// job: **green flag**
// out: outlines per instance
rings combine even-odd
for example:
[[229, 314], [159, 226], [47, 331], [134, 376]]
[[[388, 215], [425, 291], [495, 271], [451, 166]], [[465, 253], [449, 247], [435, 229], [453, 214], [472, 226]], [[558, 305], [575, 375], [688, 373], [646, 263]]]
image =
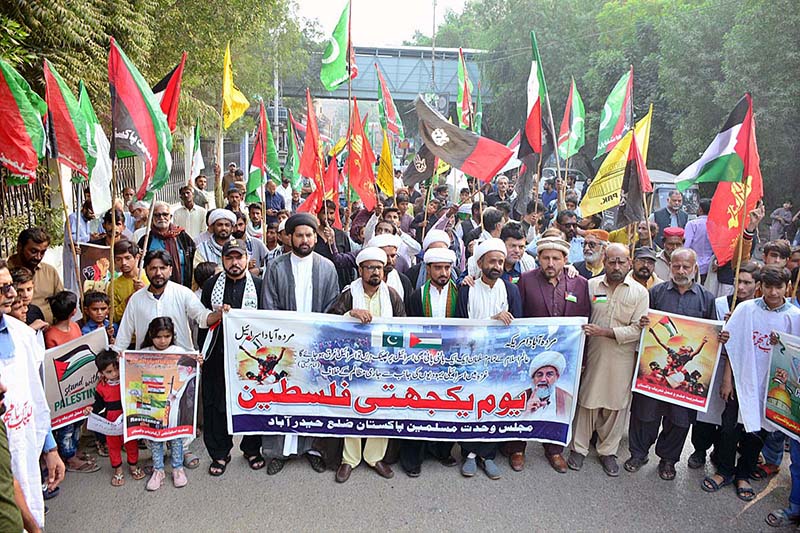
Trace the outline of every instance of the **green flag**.
[[246, 203], [258, 202], [260, 198], [260, 189], [266, 183], [267, 179], [272, 179], [275, 183], [280, 183], [280, 167], [277, 153], [269, 122], [267, 118], [263, 100], [260, 100], [260, 105], [258, 127], [251, 162], [247, 185], [246, 198]]
[[462, 49], [459, 48], [459, 59], [457, 68], [458, 82], [457, 102], [458, 124], [462, 129], [472, 129], [472, 103], [471, 94], [473, 90], [473, 85], [469, 77], [464, 58]]
[[632, 68], [623, 75], [614, 87], [608, 97], [602, 110], [598, 136], [598, 146], [596, 158], [600, 157], [611, 150], [633, 126], [632, 106], [631, 102], [633, 85], [633, 72]]
[[44, 156], [46, 139], [42, 119], [48, 110], [44, 100], [35, 93], [24, 78], [5, 61], [0, 60], [0, 108], [4, 123], [0, 129], [0, 163], [9, 170], [8, 185], [26, 184], [35, 181], [38, 159]]
[[585, 130], [584, 126], [585, 116], [585, 111], [583, 103], [573, 78], [557, 142], [558, 146], [558, 154], [563, 160], [574, 156], [585, 143]]
[[289, 116], [287, 136], [287, 156], [283, 170], [283, 176], [287, 177], [290, 181], [292, 189], [299, 190], [302, 185], [302, 178], [299, 172], [299, 167], [300, 157], [293, 122], [293, 118], [289, 110]]
[[349, 14], [350, 5], [348, 0], [333, 33], [329, 40], [323, 55], [320, 75], [321, 81], [326, 90], [333, 91], [340, 85], [348, 80], [349, 75], [348, 68], [348, 54], [349, 36], [348, 32]]
[[110, 157], [110, 142], [105, 134], [94, 110], [84, 83], [80, 81], [79, 86], [79, 95], [78, 104], [83, 113], [87, 128], [84, 134], [88, 137], [86, 157], [89, 171], [89, 184], [93, 207], [99, 213], [103, 213], [112, 208], [111, 186], [112, 164]]
[[482, 106], [481, 89], [481, 85], [478, 81], [478, 88], [476, 98], [476, 110], [474, 120], [474, 126], [473, 130], [476, 134], [481, 135], [482, 125], [482, 112], [483, 114]]

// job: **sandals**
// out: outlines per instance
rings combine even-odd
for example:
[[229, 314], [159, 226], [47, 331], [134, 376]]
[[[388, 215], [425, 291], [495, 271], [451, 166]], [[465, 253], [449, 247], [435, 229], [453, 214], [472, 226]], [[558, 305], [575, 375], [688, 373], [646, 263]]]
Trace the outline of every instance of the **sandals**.
[[767, 516], [765, 520], [768, 525], [772, 527], [783, 527], [796, 524], [800, 520], [800, 516], [796, 515], [790, 515], [785, 509], [778, 509], [780, 510], [771, 511]]
[[200, 460], [198, 456], [191, 452], [184, 452], [184, 467], [190, 469], [195, 469], [199, 466]]
[[98, 471], [101, 467], [97, 464], [92, 462], [84, 461], [78, 466], [73, 466], [68, 462], [66, 462], [66, 471], [70, 472], [83, 473], [92, 473]]
[[734, 478], [733, 476], [724, 476], [720, 474], [714, 474], [716, 476], [722, 477], [722, 481], [718, 482], [713, 476], [708, 476], [704, 478], [702, 482], [701, 487], [705, 492], [713, 493], [718, 491], [722, 488], [732, 483]]
[[267, 467], [267, 475], [274, 475], [280, 472], [285, 466], [286, 460], [276, 458], [272, 458]]
[[111, 485], [115, 487], [120, 487], [124, 485], [125, 481], [124, 473], [120, 470], [120, 471], [114, 473], [111, 480]]
[[762, 480], [766, 479], [775, 475], [779, 472], [780, 467], [779, 465], [769, 464], [766, 463], [758, 465], [756, 469], [751, 473], [750, 477], [755, 480]]
[[661, 461], [658, 466], [658, 473], [661, 479], [666, 481], [670, 481], [674, 480], [676, 476], [676, 472], [674, 463], [665, 461]]
[[137, 481], [143, 479], [146, 475], [144, 471], [138, 466], [129, 466], [129, 471], [132, 478]]
[[741, 481], [747, 481], [745, 480], [738, 480], [736, 487], [736, 494], [738, 498], [745, 502], [749, 502], [755, 499], [756, 495], [754, 489], [750, 486], [744, 487], [737, 485]]
[[244, 457], [247, 461], [251, 470], [259, 470], [265, 467], [265, 460], [262, 455], [259, 453], [252, 456], [244, 455]]
[[229, 455], [223, 460], [218, 460], [220, 459], [213, 460], [208, 469], [209, 475], [216, 477], [222, 476], [225, 472], [228, 464], [231, 460], [231, 456]]

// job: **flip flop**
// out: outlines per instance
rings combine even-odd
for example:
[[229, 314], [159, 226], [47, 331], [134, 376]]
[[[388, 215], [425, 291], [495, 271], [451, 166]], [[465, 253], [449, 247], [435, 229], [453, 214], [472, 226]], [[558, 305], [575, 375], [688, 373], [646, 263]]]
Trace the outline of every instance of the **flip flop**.
[[198, 456], [191, 452], [184, 452], [184, 467], [190, 469], [194, 469], [199, 466], [200, 460]]
[[223, 460], [212, 460], [208, 470], [209, 475], [216, 477], [222, 476], [225, 472], [229, 462], [232, 460], [230, 455]]
[[119, 487], [123, 486], [125, 482], [125, 478], [123, 473], [119, 472], [114, 474], [111, 480], [111, 485], [115, 487]]
[[746, 502], [754, 500], [756, 496], [754, 489], [751, 487], [742, 487], [736, 486], [736, 494], [738, 498]]
[[794, 515], [790, 515], [784, 508], [769, 512], [765, 520], [770, 527], [782, 527], [796, 524], [800, 518], [800, 516]]
[[81, 466], [77, 467], [73, 466], [68, 463], [66, 465], [66, 471], [70, 472], [83, 473], [92, 473], [98, 471], [101, 467], [95, 463], [88, 462], [84, 462]]
[[713, 476], [708, 476], [704, 478], [702, 482], [701, 487], [705, 492], [713, 493], [718, 491], [725, 486], [731, 484], [733, 481], [733, 476], [726, 477], [719, 474], [714, 475], [719, 475], [723, 478], [722, 482], [717, 482]]
[[753, 471], [750, 476], [752, 479], [759, 480], [763, 480], [768, 478], [778, 473], [780, 468], [779, 465], [769, 464], [765, 463], [757, 466], [756, 470]]
[[250, 468], [253, 470], [259, 470], [265, 467], [265, 460], [261, 454], [257, 454], [252, 456], [244, 455], [244, 456], [248, 463]]
[[134, 480], [140, 480], [144, 478], [146, 476], [145, 473], [140, 467], [136, 466], [130, 466], [129, 469], [131, 476]]

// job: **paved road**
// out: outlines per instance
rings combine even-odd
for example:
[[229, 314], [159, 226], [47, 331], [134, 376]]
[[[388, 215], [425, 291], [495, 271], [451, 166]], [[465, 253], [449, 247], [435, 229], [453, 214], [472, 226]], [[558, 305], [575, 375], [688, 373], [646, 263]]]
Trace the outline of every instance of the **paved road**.
[[[189, 486], [176, 490], [169, 481], [156, 493], [145, 492], [145, 481], [134, 482], [129, 476], [123, 489], [110, 487], [111, 469], [106, 459], [100, 458], [102, 470], [93, 474], [68, 474], [59, 497], [48, 502], [47, 532], [117, 531], [142, 533], [152, 531], [186, 532], [315, 531], [570, 531], [696, 532], [701, 531], [775, 531], [763, 521], [768, 512], [787, 503], [790, 480], [786, 469], [769, 483], [756, 483], [761, 498], [748, 505], [737, 499], [731, 486], [715, 494], [706, 494], [699, 488], [704, 470], [690, 471], [684, 463], [690, 451], [685, 449], [675, 482], [664, 482], [657, 477], [655, 456], [637, 475], [621, 471], [619, 479], [607, 478], [594, 456], [587, 458], [582, 471], [559, 475], [550, 468], [543, 456], [541, 447], [532, 442], [528, 449], [528, 465], [523, 473], [514, 473], [504, 460], [501, 464], [503, 479], [493, 482], [481, 474], [471, 479], [461, 477], [457, 468], [446, 468], [433, 461], [425, 462], [421, 478], [410, 479], [397, 467], [393, 480], [385, 480], [363, 465], [356, 469], [346, 485], [335, 484], [333, 472], [315, 474], [304, 459], [290, 462], [278, 476], [268, 476], [265, 470], [251, 472], [240, 455], [236, 455], [223, 478], [212, 478], [205, 473], [208, 462], [204, 454], [200, 469], [189, 471]], [[203, 454], [202, 441], [193, 442], [192, 449]]]

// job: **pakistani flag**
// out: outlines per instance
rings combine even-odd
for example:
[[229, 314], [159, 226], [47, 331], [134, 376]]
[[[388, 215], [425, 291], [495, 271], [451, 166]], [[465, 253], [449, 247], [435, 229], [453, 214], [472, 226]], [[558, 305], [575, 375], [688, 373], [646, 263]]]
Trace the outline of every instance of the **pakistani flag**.
[[567, 159], [577, 154], [579, 150], [585, 143], [585, 132], [584, 127], [585, 115], [585, 111], [583, 103], [573, 78], [558, 138], [558, 154], [563, 159]]
[[622, 76], [612, 90], [607, 99], [602, 110], [598, 136], [598, 147], [595, 159], [601, 156], [613, 149], [616, 145], [633, 126], [632, 106], [631, 102], [633, 86], [633, 67]]
[[88, 93], [82, 80], [79, 84], [79, 106], [84, 115], [86, 127], [84, 134], [88, 139], [87, 146], [87, 159], [89, 174], [89, 184], [93, 207], [97, 213], [103, 213], [111, 209], [112, 205], [111, 188], [112, 166], [110, 155], [110, 143], [104, 132], [90, 101]]
[[193, 181], [201, 172], [205, 167], [201, 151], [200, 142], [200, 126], [199, 119], [197, 119], [194, 129], [192, 159], [190, 176]]
[[150, 87], [141, 74], [112, 37], [108, 65], [114, 142], [117, 153], [133, 153], [144, 161], [144, 179], [136, 197], [142, 199], [150, 199], [155, 191], [160, 190], [168, 180], [172, 166], [171, 152], [173, 139], [165, 116]]
[[294, 126], [294, 120], [289, 110], [290, 121], [288, 121], [287, 142], [287, 155], [283, 171], [283, 175], [289, 179], [292, 189], [299, 190], [302, 185], [302, 178], [299, 172], [299, 164], [300, 158]]
[[10, 186], [35, 182], [38, 160], [44, 156], [46, 139], [42, 119], [48, 109], [45, 102], [32, 90], [27, 82], [6, 62], [0, 59], [0, 116], [4, 117], [0, 130], [0, 163], [9, 170], [10, 176], [7, 182]]
[[738, 102], [720, 131], [699, 159], [681, 172], [676, 181], [677, 188], [682, 192], [695, 183], [712, 182], [737, 182], [742, 181], [746, 161], [748, 157], [750, 126], [752, 113], [749, 95], [745, 95]]
[[322, 65], [320, 75], [321, 81], [326, 90], [333, 91], [340, 85], [348, 80], [349, 76], [348, 67], [349, 27], [349, 15], [350, 5], [348, 1], [332, 34], [325, 49], [322, 60]]

